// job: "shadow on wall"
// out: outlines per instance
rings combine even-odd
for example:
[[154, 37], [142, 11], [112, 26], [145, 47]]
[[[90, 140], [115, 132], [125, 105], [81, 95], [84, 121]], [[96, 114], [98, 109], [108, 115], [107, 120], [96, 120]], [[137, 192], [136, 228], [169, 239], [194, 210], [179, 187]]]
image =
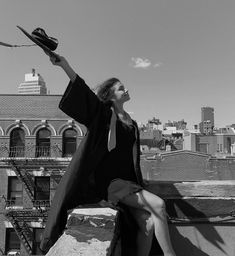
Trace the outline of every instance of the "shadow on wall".
[[[206, 204], [205, 207], [207, 207], [206, 215], [202, 210], [197, 209], [199, 208], [204, 209], [201, 207], [203, 199], [197, 199], [201, 201], [198, 206], [196, 197], [195, 200], [194, 205], [190, 203], [185, 200], [172, 183], [166, 184], [173, 187], [169, 188], [173, 192], [175, 198], [165, 199], [166, 205], [167, 214], [171, 220], [169, 226], [170, 234], [173, 246], [177, 256], [212, 256], [207, 254], [210, 249], [208, 246], [207, 253], [203, 251], [200, 247], [195, 245], [199, 242], [198, 239], [206, 240], [199, 244], [203, 244], [206, 248], [206, 244], [210, 244], [214, 246], [220, 253], [216, 255], [227, 255], [221, 245], [225, 245], [224, 241], [213, 225], [213, 223], [209, 223], [208, 217], [210, 217], [208, 207]], [[154, 239], [150, 255], [164, 255], [155, 237]], [[197, 232], [201, 236], [195, 237]], [[213, 210], [214, 209], [210, 209], [212, 214]], [[147, 190], [151, 191], [151, 187]], [[189, 235], [187, 237], [187, 231]], [[180, 231], [185, 230], [181, 233]]]
[[[170, 234], [172, 239], [173, 247], [177, 256], [212, 256], [204, 252], [199, 248], [194, 245], [189, 239], [180, 234], [176, 227], [175, 226], [171, 226], [170, 229]], [[155, 237], [154, 236], [152, 248], [150, 254], [150, 256], [162, 255], [163, 256], [163, 253]]]

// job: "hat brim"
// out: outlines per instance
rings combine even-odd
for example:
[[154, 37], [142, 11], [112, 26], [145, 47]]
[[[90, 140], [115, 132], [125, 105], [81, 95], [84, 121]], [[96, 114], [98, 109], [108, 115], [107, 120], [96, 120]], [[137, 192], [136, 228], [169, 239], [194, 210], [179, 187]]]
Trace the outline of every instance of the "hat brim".
[[57, 54], [56, 54], [52, 51], [46, 46], [43, 44], [38, 40], [26, 31], [26, 30], [19, 26], [16, 27], [18, 28], [32, 41], [45, 51], [50, 56], [57, 58]]

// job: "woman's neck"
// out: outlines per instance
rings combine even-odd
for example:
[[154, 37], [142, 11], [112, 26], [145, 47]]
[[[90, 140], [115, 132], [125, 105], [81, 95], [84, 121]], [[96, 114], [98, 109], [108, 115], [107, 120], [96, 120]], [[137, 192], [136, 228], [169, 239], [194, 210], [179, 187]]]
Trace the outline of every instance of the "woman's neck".
[[114, 103], [113, 106], [116, 114], [124, 114], [125, 112], [124, 107], [123, 109], [123, 104], [118, 104]]
[[118, 117], [122, 122], [128, 124], [126, 125], [130, 125], [132, 124], [132, 120], [131, 118], [124, 109], [123, 106], [123, 104], [114, 104], [116, 103], [113, 104], [114, 110], [115, 112]]

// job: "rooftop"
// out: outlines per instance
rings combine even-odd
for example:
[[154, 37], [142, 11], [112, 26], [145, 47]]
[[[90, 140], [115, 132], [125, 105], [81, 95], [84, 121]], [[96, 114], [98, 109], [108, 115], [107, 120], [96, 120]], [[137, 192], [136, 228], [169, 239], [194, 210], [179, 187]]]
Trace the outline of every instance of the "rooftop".
[[13, 118], [17, 118], [22, 119], [22, 117], [27, 118], [53, 118], [64, 119], [64, 118], [68, 119], [68, 116], [61, 111], [58, 107], [59, 103], [61, 99], [62, 95], [31, 95], [9, 94], [0, 94], [0, 119], [8, 118], [6, 119]]

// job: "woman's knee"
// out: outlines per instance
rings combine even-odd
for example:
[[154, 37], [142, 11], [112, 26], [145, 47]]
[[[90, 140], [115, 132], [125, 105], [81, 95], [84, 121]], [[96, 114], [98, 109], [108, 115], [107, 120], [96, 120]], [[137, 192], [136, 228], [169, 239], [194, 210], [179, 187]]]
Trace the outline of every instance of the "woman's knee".
[[166, 207], [165, 202], [163, 199], [154, 194], [147, 191], [143, 191], [143, 201], [145, 201], [145, 204], [150, 208], [157, 210], [165, 210]]
[[165, 210], [166, 207], [165, 202], [162, 198], [158, 197], [157, 196], [156, 204], [156, 208], [157, 206], [160, 210], [161, 209]]

